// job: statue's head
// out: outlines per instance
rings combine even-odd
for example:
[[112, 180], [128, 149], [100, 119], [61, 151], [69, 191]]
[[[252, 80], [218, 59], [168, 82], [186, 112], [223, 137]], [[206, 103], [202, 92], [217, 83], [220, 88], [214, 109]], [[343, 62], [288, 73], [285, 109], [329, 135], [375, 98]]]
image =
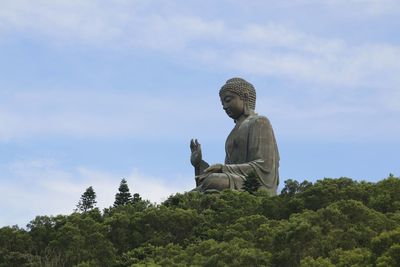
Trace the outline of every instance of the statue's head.
[[248, 105], [250, 109], [255, 110], [256, 98], [256, 92], [254, 87], [252, 84], [241, 78], [236, 77], [228, 80], [226, 82], [221, 88], [219, 92], [220, 97], [225, 91], [229, 91], [238, 95], [243, 101], [247, 101]]
[[254, 86], [250, 83], [243, 79], [235, 77], [228, 80], [226, 82], [222, 87], [219, 92], [220, 97], [222, 102], [225, 95], [233, 93], [239, 97], [243, 103], [243, 114], [248, 115], [254, 111], [256, 102], [256, 92]]

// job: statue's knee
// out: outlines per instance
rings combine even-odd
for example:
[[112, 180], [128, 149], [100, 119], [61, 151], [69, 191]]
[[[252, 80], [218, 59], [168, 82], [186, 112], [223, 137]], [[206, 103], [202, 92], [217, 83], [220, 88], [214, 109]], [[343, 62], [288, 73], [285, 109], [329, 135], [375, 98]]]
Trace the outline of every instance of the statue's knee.
[[225, 189], [229, 188], [229, 181], [228, 177], [225, 176], [227, 175], [212, 175], [208, 177], [203, 181], [203, 188], [206, 189], [215, 189], [221, 191]]

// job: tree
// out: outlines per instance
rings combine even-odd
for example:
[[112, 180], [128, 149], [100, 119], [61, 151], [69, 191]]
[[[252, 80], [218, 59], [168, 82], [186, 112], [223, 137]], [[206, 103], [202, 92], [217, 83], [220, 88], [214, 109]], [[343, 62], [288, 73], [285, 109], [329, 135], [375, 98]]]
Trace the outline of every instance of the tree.
[[96, 199], [96, 194], [94, 191], [92, 186], [91, 186], [86, 189], [86, 190], [81, 196], [81, 198], [77, 205], [77, 211], [86, 212], [93, 209], [97, 202]]
[[11, 227], [7, 226], [7, 227], [0, 228], [0, 267], [35, 266], [39, 266], [38, 258], [31, 253], [34, 247], [31, 237], [30, 238], [29, 233], [22, 229], [17, 226], [13, 226]]
[[244, 181], [242, 189], [252, 194], [258, 190], [261, 185], [258, 176], [255, 172], [251, 172], [246, 178], [246, 180]]
[[125, 205], [131, 202], [132, 197], [129, 191], [128, 184], [127, 186], [127, 181], [124, 179], [122, 179], [120, 183], [119, 189], [119, 193], [116, 194], [115, 197], [114, 207]]
[[284, 182], [285, 185], [281, 192], [281, 195], [284, 196], [292, 197], [296, 194], [303, 192], [312, 186], [312, 183], [311, 183], [306, 180], [300, 183], [298, 181], [290, 179], [289, 179], [285, 181]]
[[140, 197], [139, 193], [135, 193], [133, 196], [132, 201], [133, 204], [141, 202], [142, 200], [141, 195]]

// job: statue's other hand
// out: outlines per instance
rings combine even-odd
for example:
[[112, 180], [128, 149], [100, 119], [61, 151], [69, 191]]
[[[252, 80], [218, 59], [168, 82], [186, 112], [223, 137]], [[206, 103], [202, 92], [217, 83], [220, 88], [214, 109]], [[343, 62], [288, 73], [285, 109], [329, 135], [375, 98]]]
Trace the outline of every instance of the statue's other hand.
[[197, 139], [191, 139], [190, 145], [191, 153], [191, 164], [196, 168], [200, 167], [200, 165], [202, 161], [202, 155], [201, 146]]
[[203, 171], [206, 173], [222, 173], [222, 171], [223, 165], [221, 164], [214, 164], [210, 166]]

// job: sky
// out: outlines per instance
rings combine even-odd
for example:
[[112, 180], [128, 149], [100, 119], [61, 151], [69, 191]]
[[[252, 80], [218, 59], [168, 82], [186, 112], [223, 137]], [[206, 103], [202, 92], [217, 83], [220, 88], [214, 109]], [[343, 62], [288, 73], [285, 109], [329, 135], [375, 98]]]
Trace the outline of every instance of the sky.
[[121, 178], [127, 179], [131, 193], [138, 193], [145, 199], [159, 203], [176, 193], [188, 191], [194, 187], [194, 172], [189, 160], [191, 138], [197, 138], [202, 146], [204, 159], [210, 163], [224, 162], [224, 141], [234, 125], [221, 108], [218, 91], [228, 78], [243, 77], [255, 86], [257, 93], [256, 112], [268, 117], [273, 125], [281, 157], [280, 167], [281, 189], [285, 179], [316, 181], [325, 177], [347, 177], [374, 182], [384, 179], [391, 173], [400, 176], [399, 152], [400, 148], [400, 0], [256, 0], [250, 1], [106, 0], [0, 0], [0, 226], [19, 224], [21, 228], [38, 215], [71, 214], [86, 187], [93, 186], [100, 209], [113, 205]]

